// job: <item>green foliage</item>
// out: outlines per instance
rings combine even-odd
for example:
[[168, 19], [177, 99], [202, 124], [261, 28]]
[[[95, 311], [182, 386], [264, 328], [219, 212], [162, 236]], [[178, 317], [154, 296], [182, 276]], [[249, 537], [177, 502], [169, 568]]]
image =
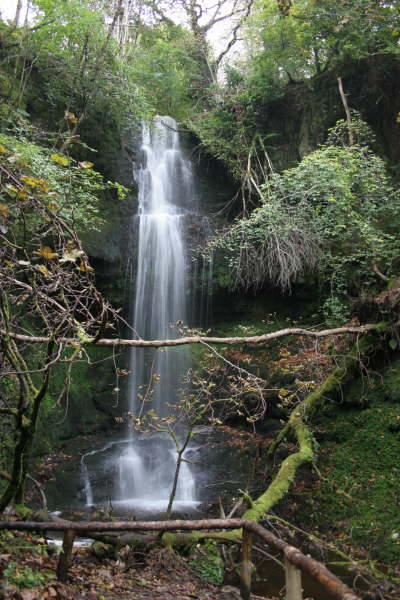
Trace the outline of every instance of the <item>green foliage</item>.
[[193, 41], [189, 33], [176, 26], [163, 24], [155, 28], [145, 28], [142, 32], [141, 42], [129, 62], [128, 76], [143, 90], [149, 102], [159, 114], [167, 114], [172, 115], [177, 119], [183, 119], [191, 112], [193, 99], [198, 92], [197, 87], [197, 81], [199, 77], [199, 66], [191, 51]]
[[205, 580], [216, 585], [220, 585], [223, 583], [224, 571], [224, 564], [220, 554], [219, 545], [213, 541], [208, 541], [198, 548], [196, 558], [187, 563]]
[[119, 198], [124, 197], [125, 188], [119, 184], [104, 181], [103, 177], [92, 168], [92, 163], [84, 162], [78, 162], [69, 157], [55, 153], [45, 147], [32, 142], [25, 136], [14, 137], [9, 135], [0, 134], [0, 144], [3, 150], [0, 155], [0, 161], [5, 161], [8, 167], [13, 169], [17, 178], [21, 178], [24, 187], [17, 192], [12, 186], [6, 186], [0, 196], [1, 204], [4, 208], [2, 216], [13, 218], [11, 202], [18, 194], [22, 197], [27, 194], [34, 193], [39, 193], [47, 198], [49, 210], [75, 223], [77, 229], [98, 229], [103, 222], [102, 216], [99, 209], [99, 199], [106, 190], [115, 189]]
[[[273, 140], [265, 139], [265, 131], [269, 124], [269, 115], [271, 108], [273, 116], [285, 111], [286, 105], [280, 106], [279, 99], [285, 95], [285, 99], [290, 101], [289, 107], [301, 100], [302, 93], [309, 87], [318, 99], [323, 81], [320, 76], [328, 70], [336, 75], [345, 71], [349, 62], [372, 56], [387, 54], [398, 55], [400, 30], [399, 2], [376, 2], [372, 0], [296, 0], [287, 16], [282, 15], [275, 0], [261, 1], [254, 3], [251, 14], [245, 24], [245, 43], [247, 52], [238, 54], [226, 68], [225, 81], [213, 93], [205, 111], [191, 117], [190, 124], [202, 141], [214, 155], [223, 160], [235, 177], [244, 182], [248, 165], [247, 158], [254, 139], [259, 135], [264, 136], [262, 141], [265, 147], [273, 145]], [[357, 143], [364, 146], [364, 141], [360, 138]]]
[[250, 81], [255, 87], [262, 86], [263, 80], [272, 81], [278, 86], [289, 82], [307, 79], [333, 65], [379, 53], [399, 53], [398, 42], [400, 33], [399, 2], [378, 2], [372, 0], [296, 0], [288, 16], [283, 17], [279, 12], [276, 1], [258, 2], [249, 21], [247, 35], [252, 57], [250, 61]]
[[45, 575], [41, 572], [32, 569], [28, 567], [23, 568], [19, 568], [16, 562], [11, 561], [3, 572], [3, 577], [7, 580], [9, 584], [16, 585], [21, 589], [32, 588], [44, 584], [53, 576], [50, 572]]
[[[373, 285], [375, 280], [371, 267], [373, 263], [380, 263], [387, 274], [392, 276], [398, 268], [399, 246], [398, 238], [400, 195], [393, 187], [387, 174], [384, 162], [370, 151], [368, 147], [359, 145], [344, 146], [344, 125], [340, 123], [330, 134], [330, 141], [336, 141], [339, 145], [326, 145], [305, 157], [297, 167], [272, 176], [262, 187], [264, 198], [262, 205], [247, 218], [236, 221], [232, 227], [213, 241], [212, 248], [223, 252], [227, 266], [232, 274], [232, 282], [235, 287], [258, 287], [268, 280], [286, 290], [291, 284], [311, 271], [318, 273], [320, 279], [326, 282], [325, 290], [330, 292], [325, 305], [325, 316], [336, 321], [346, 319], [348, 310], [345, 299], [348, 294], [355, 294]], [[354, 118], [354, 132], [364, 140], [368, 132], [362, 122]]]
[[[3, 59], [4, 77], [16, 82], [8, 94], [9, 110], [29, 107], [29, 111], [53, 130], [55, 122], [59, 123], [61, 137], [74, 144], [75, 126], [83, 130], [86, 136], [93, 137], [92, 128], [103, 130], [103, 137], [111, 127], [114, 137], [133, 121], [151, 117], [157, 112], [166, 113], [181, 118], [192, 108], [192, 97], [198, 93], [199, 65], [193, 50], [195, 43], [190, 33], [166, 18], [159, 23], [138, 14], [137, 19], [129, 23], [129, 36], [125, 43], [117, 35], [118, 24], [111, 30], [115, 9], [106, 3], [94, 3], [89, 0], [84, 1], [56, 2], [52, 0], [36, 0], [30, 8], [31, 28], [5, 29], [5, 36], [19, 51], [9, 52], [7, 44], [0, 48], [0, 55]], [[66, 108], [78, 121], [67, 122], [61, 118]]]

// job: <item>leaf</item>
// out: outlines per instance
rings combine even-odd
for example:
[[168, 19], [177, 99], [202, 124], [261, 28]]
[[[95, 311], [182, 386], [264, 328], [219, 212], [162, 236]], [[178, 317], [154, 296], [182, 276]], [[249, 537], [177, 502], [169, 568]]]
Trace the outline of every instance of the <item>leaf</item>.
[[83, 250], [82, 250], [78, 248], [68, 248], [64, 250], [63, 251], [61, 260], [60, 258], [60, 263], [73, 262], [75, 262], [77, 258], [78, 258], [83, 255]]
[[80, 271], [86, 272], [91, 271], [93, 271], [93, 269], [89, 264], [82, 260], [81, 260], [78, 267]]
[[89, 161], [82, 161], [78, 163], [79, 167], [85, 169], [89, 169], [93, 167], [94, 165], [95, 164]]
[[396, 339], [392, 338], [389, 342], [389, 347], [393, 350], [395, 350], [396, 349], [398, 345], [398, 341]]
[[0, 154], [6, 153], [7, 151], [7, 150], [4, 146], [0, 144]]
[[48, 181], [44, 179], [31, 176], [21, 176], [21, 181], [27, 186], [33, 189], [39, 188], [42, 192], [48, 192]]
[[66, 119], [72, 123], [72, 124], [76, 124], [78, 121], [77, 117], [74, 114], [67, 110], [65, 110], [64, 117]]
[[50, 158], [54, 162], [63, 166], [65, 166], [69, 165], [69, 159], [64, 156], [61, 156], [57, 154], [51, 154]]
[[12, 164], [16, 162], [21, 158], [21, 154], [19, 153], [15, 153], [8, 157], [7, 161]]
[[37, 268], [42, 274], [46, 276], [50, 276], [50, 271], [43, 265], [38, 265]]
[[4, 217], [8, 217], [9, 215], [9, 208], [5, 205], [4, 204], [0, 204], [0, 214]]
[[38, 251], [34, 251], [34, 254], [37, 254], [41, 256], [47, 260], [49, 260], [53, 259], [57, 257], [57, 253], [53, 252], [54, 251], [50, 248], [46, 246], [44, 246]]
[[7, 184], [4, 186], [6, 190], [10, 195], [14, 195], [18, 193], [18, 191], [16, 187], [10, 184]]

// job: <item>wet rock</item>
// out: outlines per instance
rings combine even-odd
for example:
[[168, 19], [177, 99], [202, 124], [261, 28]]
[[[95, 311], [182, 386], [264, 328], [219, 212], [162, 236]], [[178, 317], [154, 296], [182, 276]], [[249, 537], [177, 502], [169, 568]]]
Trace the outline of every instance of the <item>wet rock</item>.
[[90, 551], [96, 558], [101, 559], [108, 558], [114, 556], [114, 547], [111, 545], [98, 541], [95, 541], [90, 548]]

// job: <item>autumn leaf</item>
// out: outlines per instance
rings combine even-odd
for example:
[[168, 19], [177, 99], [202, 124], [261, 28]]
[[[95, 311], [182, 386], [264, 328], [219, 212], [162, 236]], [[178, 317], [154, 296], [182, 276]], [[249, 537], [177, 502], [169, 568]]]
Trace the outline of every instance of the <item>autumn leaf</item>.
[[81, 260], [78, 267], [80, 271], [86, 272], [91, 271], [93, 271], [93, 269], [89, 264], [82, 260]]
[[61, 156], [57, 154], [51, 154], [50, 158], [54, 162], [63, 166], [65, 166], [69, 165], [69, 159], [63, 156]]
[[14, 186], [10, 184], [6, 184], [5, 187], [6, 191], [11, 195], [14, 195], [18, 193], [18, 189]]
[[30, 176], [21, 176], [21, 181], [26, 185], [34, 189], [39, 187], [41, 191], [46, 192], [48, 191], [48, 181], [44, 179], [37, 178]]
[[64, 118], [71, 122], [72, 124], [76, 124], [78, 121], [77, 117], [71, 112], [67, 110], [65, 110], [64, 114]]
[[0, 204], [0, 214], [4, 217], [8, 217], [9, 215], [9, 210], [7, 206], [3, 204]]
[[7, 161], [12, 164], [18, 162], [22, 155], [19, 153], [15, 153], [9, 157], [8, 156]]
[[57, 257], [57, 254], [52, 251], [52, 249], [46, 246], [44, 246], [38, 251], [34, 251], [34, 254], [37, 254], [41, 256], [47, 260], [53, 259]]
[[89, 161], [82, 161], [78, 163], [79, 167], [85, 169], [89, 169], [93, 167], [94, 165], [95, 164]]
[[0, 154], [6, 153], [7, 151], [7, 150], [4, 146], [0, 144]]
[[42, 274], [46, 276], [50, 276], [51, 274], [49, 270], [43, 265], [38, 265], [37, 268]]

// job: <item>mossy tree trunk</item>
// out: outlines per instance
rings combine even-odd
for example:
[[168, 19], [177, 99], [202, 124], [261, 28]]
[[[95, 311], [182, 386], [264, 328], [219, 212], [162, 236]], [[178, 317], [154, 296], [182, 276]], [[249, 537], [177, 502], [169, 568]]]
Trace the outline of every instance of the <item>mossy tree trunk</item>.
[[[18, 395], [17, 406], [8, 405], [2, 409], [2, 413], [12, 416], [15, 422], [17, 441], [14, 451], [12, 470], [6, 487], [0, 499], [0, 513], [11, 503], [23, 503], [24, 486], [28, 470], [29, 461], [32, 445], [34, 440], [40, 407], [48, 387], [50, 372], [50, 367], [44, 368], [39, 388], [35, 386], [31, 374], [23, 357], [14, 341], [7, 336], [3, 336], [1, 342], [5, 357], [15, 374], [18, 382]], [[47, 348], [47, 355], [45, 364], [49, 365], [53, 351], [54, 343], [50, 341]]]

